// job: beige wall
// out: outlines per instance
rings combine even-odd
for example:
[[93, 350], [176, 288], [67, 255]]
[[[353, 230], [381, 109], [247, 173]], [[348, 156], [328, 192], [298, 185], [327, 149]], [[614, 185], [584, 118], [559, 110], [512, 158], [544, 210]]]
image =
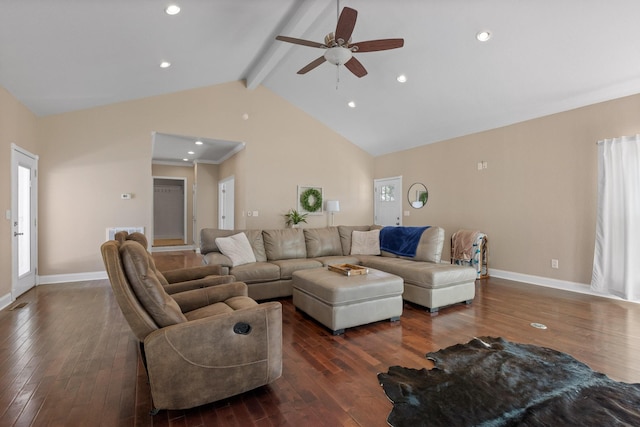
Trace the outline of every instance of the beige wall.
[[[452, 233], [461, 228], [480, 230], [488, 234], [490, 254], [490, 268], [530, 275], [586, 284], [590, 283], [593, 257], [597, 194], [597, 157], [596, 140], [640, 133], [640, 94], [493, 130], [375, 158], [375, 178], [402, 175], [405, 188], [415, 181], [426, 183], [430, 194], [427, 206], [419, 210], [412, 209], [405, 200], [403, 208], [412, 214], [404, 219], [404, 225], [439, 225], [445, 227], [447, 243], [444, 255], [449, 256], [449, 240]], [[488, 168], [478, 172], [477, 163], [486, 160]], [[559, 269], [551, 269], [551, 258], [559, 259]]]
[[[403, 219], [406, 225], [439, 224], [447, 230], [447, 239], [458, 228], [477, 228], [487, 233], [490, 240], [490, 268], [581, 283], [590, 282], [594, 240], [597, 162], [595, 141], [603, 138], [640, 133], [640, 94], [469, 136], [374, 158], [263, 87], [249, 92], [241, 82], [236, 82], [38, 119], [0, 87], [0, 161], [6, 178], [0, 181], [0, 199], [5, 210], [10, 208], [10, 145], [12, 141], [40, 156], [40, 230], [39, 275], [71, 274], [104, 270], [99, 252], [107, 226], [129, 224], [151, 227], [152, 210], [151, 141], [153, 131], [243, 141], [247, 148], [218, 167], [217, 178], [236, 177], [236, 228], [283, 228], [283, 214], [296, 204], [296, 188], [298, 184], [324, 186], [325, 199], [340, 199], [341, 212], [336, 215], [336, 224], [370, 224], [372, 216], [372, 179], [401, 175], [406, 188], [414, 181], [425, 182], [431, 194], [426, 208], [414, 211], [405, 200], [405, 207], [412, 215]], [[1, 296], [10, 292], [10, 221], [0, 228]], [[326, 226], [327, 215], [309, 217], [309, 226]], [[550, 258], [560, 259], [560, 269], [550, 269]], [[488, 162], [487, 170], [476, 171], [479, 160]], [[119, 198], [124, 191], [135, 195], [129, 202]], [[259, 217], [246, 217], [246, 210], [259, 210]]]
[[0, 186], [1, 216], [0, 225], [0, 299], [10, 293], [12, 281], [11, 250], [13, 229], [10, 220], [5, 219], [5, 212], [11, 209], [11, 144], [14, 143], [18, 146], [37, 155], [36, 136], [36, 117], [3, 88], [0, 86], [0, 169], [1, 173]]
[[203, 228], [217, 228], [218, 223], [217, 219], [218, 205], [218, 189], [217, 184], [219, 179], [219, 166], [217, 165], [202, 163], [195, 164], [196, 188], [196, 196], [197, 200], [196, 205], [196, 245], [199, 246], [200, 240], [199, 231]]
[[[241, 81], [38, 119], [38, 134], [41, 184], [40, 189], [40, 275], [49, 275], [104, 271], [98, 248], [104, 240], [106, 228], [115, 224], [151, 227], [152, 209], [151, 140], [153, 131], [246, 142], [246, 148], [220, 167], [220, 179], [233, 174], [236, 180], [236, 227], [284, 228], [283, 214], [295, 204], [297, 184], [323, 185], [326, 197], [344, 200], [344, 208], [337, 220], [344, 223], [370, 223], [372, 215], [371, 191], [373, 176], [373, 158], [328, 128], [263, 87], [249, 91]], [[310, 227], [327, 225], [326, 215], [309, 220]], [[260, 211], [258, 217], [241, 216], [248, 209]], [[133, 200], [120, 200], [120, 193], [134, 193]], [[250, 114], [248, 121], [241, 118], [244, 113]], [[335, 160], [335, 153], [341, 153], [341, 159]]]

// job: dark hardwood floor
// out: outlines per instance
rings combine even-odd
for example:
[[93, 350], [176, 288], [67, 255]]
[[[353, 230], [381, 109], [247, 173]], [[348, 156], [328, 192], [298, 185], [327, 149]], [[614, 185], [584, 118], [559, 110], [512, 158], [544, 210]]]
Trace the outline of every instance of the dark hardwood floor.
[[[154, 417], [148, 415], [151, 405], [149, 389], [138, 354], [138, 345], [120, 312], [106, 280], [42, 286], [30, 290], [0, 314], [0, 426], [332, 426], [385, 426], [391, 405], [377, 381], [376, 374], [395, 364], [414, 368], [431, 367], [425, 353], [470, 340], [476, 336], [501, 336], [512, 341], [537, 344], [568, 353], [615, 380], [640, 383], [640, 305], [496, 279], [477, 282], [477, 296], [472, 306], [457, 305], [432, 316], [419, 307], [407, 303], [400, 322], [379, 322], [347, 330], [343, 336], [333, 336], [327, 329], [294, 309], [290, 298], [283, 299], [283, 376], [272, 384], [232, 398], [186, 411], [162, 411]], [[192, 252], [154, 254], [158, 267], [165, 270], [199, 263]], [[530, 327], [531, 322], [544, 323], [549, 329], [543, 330]], [[26, 303], [25, 307], [9, 310], [21, 303]]]

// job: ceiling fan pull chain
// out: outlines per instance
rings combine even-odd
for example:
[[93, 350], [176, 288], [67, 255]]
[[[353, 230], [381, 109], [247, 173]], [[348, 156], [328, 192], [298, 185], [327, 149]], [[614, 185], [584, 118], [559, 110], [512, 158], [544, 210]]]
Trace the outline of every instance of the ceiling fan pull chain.
[[340, 68], [337, 64], [336, 69], [336, 90], [337, 92], [340, 80], [340, 74], [339, 72]]

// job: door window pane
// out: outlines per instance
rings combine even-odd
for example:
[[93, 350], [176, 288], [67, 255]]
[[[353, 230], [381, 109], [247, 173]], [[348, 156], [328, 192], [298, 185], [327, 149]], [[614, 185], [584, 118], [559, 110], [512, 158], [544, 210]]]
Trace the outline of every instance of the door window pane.
[[31, 173], [31, 169], [23, 166], [18, 166], [18, 215], [17, 226], [14, 230], [18, 233], [18, 275], [19, 277], [30, 272], [31, 268], [31, 238], [30, 234], [31, 228], [31, 181], [30, 177]]

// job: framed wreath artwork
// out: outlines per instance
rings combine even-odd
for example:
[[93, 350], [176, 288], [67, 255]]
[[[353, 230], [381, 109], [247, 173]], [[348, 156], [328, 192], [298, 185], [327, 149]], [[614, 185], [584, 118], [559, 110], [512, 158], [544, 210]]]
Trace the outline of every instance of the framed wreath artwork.
[[302, 213], [306, 213], [310, 215], [318, 215], [323, 213], [323, 188], [315, 186], [302, 186], [298, 185], [298, 195], [297, 199], [298, 211]]

